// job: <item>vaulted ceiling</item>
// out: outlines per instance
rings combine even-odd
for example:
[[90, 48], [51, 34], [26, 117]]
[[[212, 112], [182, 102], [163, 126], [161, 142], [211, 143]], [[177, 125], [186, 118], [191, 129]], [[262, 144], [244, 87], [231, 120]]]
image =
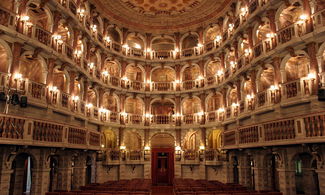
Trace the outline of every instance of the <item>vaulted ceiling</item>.
[[97, 9], [107, 17], [114, 23], [130, 29], [142, 32], [155, 33], [163, 34], [164, 33], [183, 32], [191, 30], [195, 30], [195, 28], [215, 22], [217, 17], [224, 13], [224, 8], [229, 4], [231, 0], [93, 0]]

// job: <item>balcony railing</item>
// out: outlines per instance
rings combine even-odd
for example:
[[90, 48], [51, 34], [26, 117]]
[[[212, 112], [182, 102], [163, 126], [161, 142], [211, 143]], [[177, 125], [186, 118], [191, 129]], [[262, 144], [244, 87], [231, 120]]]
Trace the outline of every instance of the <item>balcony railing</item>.
[[175, 123], [175, 117], [171, 115], [153, 115], [152, 118], [152, 123], [157, 124], [170, 124]]
[[[17, 139], [22, 140], [24, 144], [43, 146], [58, 147], [63, 147], [74, 148], [73, 144], [78, 144], [80, 148], [99, 149], [100, 145], [100, 133], [90, 131], [86, 129], [82, 129], [73, 127], [68, 125], [54, 122], [50, 122], [45, 120], [40, 120], [29, 118], [7, 115], [0, 115], [0, 139], [2, 143], [8, 144], [12, 144], [17, 145]], [[64, 133], [66, 128], [68, 131]]]
[[153, 91], [173, 91], [174, 89], [174, 83], [172, 82], [154, 82], [153, 81], [152, 86]]

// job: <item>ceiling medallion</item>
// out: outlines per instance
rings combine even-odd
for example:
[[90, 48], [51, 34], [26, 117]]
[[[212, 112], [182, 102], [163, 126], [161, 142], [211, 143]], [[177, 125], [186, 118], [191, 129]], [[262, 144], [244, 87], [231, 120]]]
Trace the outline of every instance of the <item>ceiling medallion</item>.
[[198, 7], [198, 5], [200, 5], [203, 0], [119, 0], [121, 1], [128, 7], [132, 9], [141, 14], [149, 16], [169, 15], [170, 16], [181, 14], [186, 12], [194, 8]]

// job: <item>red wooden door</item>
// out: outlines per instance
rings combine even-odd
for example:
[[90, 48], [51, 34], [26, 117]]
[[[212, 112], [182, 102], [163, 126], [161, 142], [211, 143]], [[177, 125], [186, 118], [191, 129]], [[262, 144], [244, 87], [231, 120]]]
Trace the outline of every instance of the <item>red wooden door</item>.
[[172, 185], [173, 180], [174, 176], [174, 149], [172, 148], [158, 148], [156, 149], [152, 149], [152, 181], [154, 185], [164, 184], [167, 185]]

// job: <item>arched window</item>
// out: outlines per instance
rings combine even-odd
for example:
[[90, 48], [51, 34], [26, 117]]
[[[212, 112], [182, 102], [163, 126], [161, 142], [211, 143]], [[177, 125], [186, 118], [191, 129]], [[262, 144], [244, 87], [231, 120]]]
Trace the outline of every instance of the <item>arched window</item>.
[[143, 111], [144, 106], [142, 101], [137, 98], [127, 98], [127, 100], [125, 102], [125, 112], [131, 114], [133, 114], [142, 115], [144, 110]]
[[286, 81], [293, 81], [307, 76], [309, 72], [310, 63], [310, 59], [304, 55], [298, 55], [300, 56], [292, 57], [286, 62], [285, 67]]
[[44, 66], [45, 66], [41, 60], [37, 58], [34, 58], [30, 55], [24, 55], [26, 56], [22, 56], [20, 61], [19, 72], [22, 76], [23, 78], [27, 78], [32, 81], [45, 84], [46, 82], [46, 71], [44, 70]]
[[187, 36], [183, 39], [182, 44], [182, 49], [187, 49], [195, 47], [197, 47], [198, 43], [199, 43], [198, 38], [198, 36], [194, 34], [191, 34]]

